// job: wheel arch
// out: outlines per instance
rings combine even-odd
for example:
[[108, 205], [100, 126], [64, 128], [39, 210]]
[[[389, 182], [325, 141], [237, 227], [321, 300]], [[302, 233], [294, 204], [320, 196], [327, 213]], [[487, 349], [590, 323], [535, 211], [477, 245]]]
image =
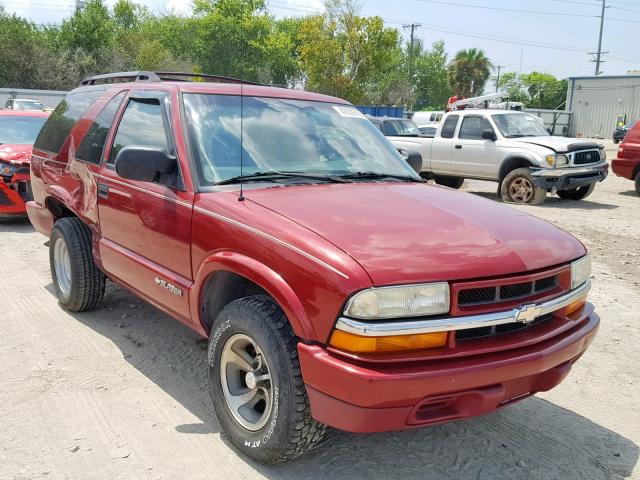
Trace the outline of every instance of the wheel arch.
[[296, 336], [307, 339], [315, 338], [315, 332], [300, 300], [290, 285], [275, 271], [257, 260], [238, 252], [220, 251], [208, 256], [198, 270], [190, 297], [191, 311], [195, 321], [204, 332], [209, 333], [211, 325], [220, 310], [227, 304], [235, 299], [254, 294], [268, 294], [282, 308]]
[[530, 159], [526, 157], [521, 154], [510, 157], [504, 160], [501, 165], [499, 171], [499, 182], [502, 182], [508, 173], [518, 168], [527, 168], [535, 166], [534, 162]]
[[640, 162], [638, 162], [635, 167], [632, 174], [632, 178], [630, 179], [634, 180], [640, 173]]

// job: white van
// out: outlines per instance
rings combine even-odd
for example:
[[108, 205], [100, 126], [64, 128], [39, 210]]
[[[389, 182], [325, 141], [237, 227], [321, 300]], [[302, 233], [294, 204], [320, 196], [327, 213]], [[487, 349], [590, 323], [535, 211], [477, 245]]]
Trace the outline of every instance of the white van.
[[418, 111], [420, 112], [415, 112], [411, 118], [418, 126], [424, 126], [432, 124], [436, 124], [440, 122], [445, 112], [443, 111]]

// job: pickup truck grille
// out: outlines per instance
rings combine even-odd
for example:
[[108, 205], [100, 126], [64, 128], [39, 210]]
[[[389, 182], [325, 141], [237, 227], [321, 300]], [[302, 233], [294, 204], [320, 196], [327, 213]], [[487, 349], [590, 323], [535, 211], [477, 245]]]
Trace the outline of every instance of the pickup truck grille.
[[553, 317], [553, 314], [548, 314], [537, 318], [537, 319], [532, 322], [527, 324], [521, 323], [513, 323], [501, 325], [482, 327], [456, 331], [456, 340], [460, 341], [476, 339], [486, 337], [519, 331], [539, 325], [549, 320]]
[[593, 163], [600, 161], [600, 154], [599, 150], [586, 150], [582, 151], [578, 151], [573, 154], [573, 161], [574, 165], [581, 165]]
[[533, 281], [487, 287], [464, 289], [460, 290], [458, 294], [458, 307], [464, 307], [493, 304], [508, 301], [523, 299], [552, 290], [558, 286], [558, 274]]

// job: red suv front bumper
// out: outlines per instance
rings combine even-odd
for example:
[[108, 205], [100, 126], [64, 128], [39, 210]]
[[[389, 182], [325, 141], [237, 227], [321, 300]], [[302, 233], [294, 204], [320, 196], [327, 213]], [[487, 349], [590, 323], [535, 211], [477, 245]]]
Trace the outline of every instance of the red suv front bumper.
[[28, 175], [24, 176], [15, 175], [8, 183], [0, 176], [0, 217], [19, 216], [26, 216], [26, 205], [25, 201], [18, 191], [14, 187], [20, 182], [26, 182], [29, 180]]
[[599, 325], [599, 319], [590, 304], [583, 317], [573, 328], [547, 340], [522, 348], [468, 357], [395, 364], [353, 362], [334, 354], [319, 346], [299, 343], [298, 348], [302, 371], [314, 419], [339, 429], [354, 432], [374, 432], [396, 430], [466, 418], [488, 413], [510, 402], [524, 398], [537, 392], [549, 390], [560, 383], [568, 374], [572, 365], [592, 342]]

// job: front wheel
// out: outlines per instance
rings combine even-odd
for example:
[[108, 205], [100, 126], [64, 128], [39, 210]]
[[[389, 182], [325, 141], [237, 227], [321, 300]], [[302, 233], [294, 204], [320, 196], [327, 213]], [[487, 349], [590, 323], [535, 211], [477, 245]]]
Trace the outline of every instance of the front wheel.
[[284, 314], [275, 302], [267, 296], [252, 296], [235, 300], [222, 309], [212, 327], [209, 344], [209, 363], [208, 372], [210, 392], [219, 421], [235, 446], [247, 455], [261, 462], [272, 464], [292, 459], [310, 450], [320, 443], [328, 428], [311, 417], [309, 402], [301, 374], [294, 334]]
[[434, 178], [436, 184], [456, 189], [458, 189], [462, 186], [464, 182], [464, 178], [460, 177], [446, 176], [435, 176]]
[[538, 205], [543, 203], [546, 197], [546, 189], [534, 186], [533, 178], [528, 168], [518, 168], [508, 173], [501, 183], [500, 192], [503, 201], [512, 203], [523, 204]]
[[639, 171], [635, 178], [635, 189], [637, 194], [640, 195], [640, 173]]
[[595, 182], [586, 186], [583, 186], [568, 190], [561, 190], [556, 192], [558, 196], [563, 199], [574, 200], [578, 201], [583, 199], [587, 197], [594, 191], [595, 187]]

